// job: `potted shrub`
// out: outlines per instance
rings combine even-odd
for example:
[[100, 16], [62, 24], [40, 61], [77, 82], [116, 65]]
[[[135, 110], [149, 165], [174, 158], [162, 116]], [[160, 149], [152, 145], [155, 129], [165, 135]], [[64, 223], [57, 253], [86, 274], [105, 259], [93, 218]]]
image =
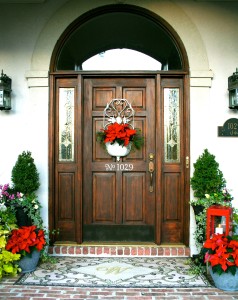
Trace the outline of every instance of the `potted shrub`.
[[31, 155], [31, 152], [27, 151], [23, 151], [22, 154], [19, 155], [17, 160], [12, 170], [12, 174], [11, 178], [13, 183], [13, 189], [22, 193], [26, 195], [28, 195], [34, 193], [40, 187], [39, 174], [35, 165], [34, 160]]
[[221, 191], [225, 188], [226, 182], [223, 176], [222, 172], [219, 168], [219, 164], [215, 161], [215, 156], [210, 153], [206, 148], [203, 153], [197, 160], [194, 164], [194, 171], [193, 175], [191, 179], [191, 186], [194, 192], [194, 196], [198, 199], [203, 200], [198, 202], [196, 200], [191, 202], [191, 204], [195, 210], [195, 214], [200, 213], [196, 211], [196, 207], [200, 207], [200, 211], [203, 210], [203, 202], [206, 202], [205, 194], [212, 194]]
[[194, 236], [195, 236], [195, 241], [198, 249], [202, 247], [202, 244], [205, 238], [206, 220], [206, 211], [209, 206], [216, 204], [227, 205], [231, 205], [231, 200], [233, 199], [229, 192], [226, 188], [226, 180], [224, 179], [222, 171], [219, 168], [219, 163], [215, 160], [215, 156], [205, 149], [203, 153], [197, 160], [194, 164], [194, 171], [193, 175], [191, 179], [191, 186], [194, 192], [195, 199], [190, 202], [194, 210], [195, 215], [195, 219], [197, 224]]
[[211, 238], [205, 241], [202, 251], [204, 255], [205, 261], [208, 264], [210, 273], [216, 287], [220, 289], [229, 291], [234, 290], [238, 290], [238, 239], [230, 236], [226, 236], [223, 234], [214, 234]]
[[39, 178], [40, 177], [30, 151], [23, 151], [19, 156], [12, 170], [12, 177], [11, 177], [13, 184], [12, 190], [13, 190], [15, 196], [11, 204], [15, 205], [17, 221], [18, 226], [29, 226], [33, 224], [40, 226], [39, 222], [40, 218], [40, 204], [35, 193], [40, 185]]

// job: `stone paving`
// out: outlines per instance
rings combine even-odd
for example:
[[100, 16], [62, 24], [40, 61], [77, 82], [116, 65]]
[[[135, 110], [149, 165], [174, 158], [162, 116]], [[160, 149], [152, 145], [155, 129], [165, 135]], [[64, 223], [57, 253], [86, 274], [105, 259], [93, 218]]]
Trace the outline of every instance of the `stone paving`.
[[[19, 277], [18, 276], [13, 278], [3, 278], [0, 282], [0, 300], [38, 300], [42, 299], [49, 300], [59, 300], [78, 299], [91, 300], [95, 299], [108, 300], [134, 300], [138, 299], [147, 300], [161, 300], [165, 299], [174, 300], [189, 299], [200, 300], [227, 300], [238, 299], [238, 291], [234, 292], [225, 292], [215, 288], [140, 288], [88, 288], [47, 286], [25, 286], [13, 285]], [[151, 257], [156, 256], [172, 256], [189, 257], [189, 248], [183, 247], [160, 247], [154, 246], [152, 247], [142, 246], [73, 246], [54, 246], [49, 249], [49, 254], [59, 256], [63, 255], [84, 256], [96, 256], [100, 255], [119, 256], [127, 255], [132, 256], [147, 256]]]
[[172, 300], [179, 299], [193, 299], [216, 300], [214, 299], [225, 300], [238, 299], [238, 292], [226, 292], [213, 288], [161, 288], [153, 288], [149, 289], [145, 288], [141, 289], [123, 288], [89, 288], [63, 287], [58, 287], [54, 286], [50, 287], [36, 286], [24, 286], [14, 285], [14, 283], [19, 277], [12, 278], [5, 278], [0, 281], [0, 300], [14, 300], [18, 299], [29, 300], [37, 300], [42, 299], [53, 300], [82, 299], [89, 300], [93, 299], [118, 300], [134, 300], [138, 299], [147, 300], [168, 299]]

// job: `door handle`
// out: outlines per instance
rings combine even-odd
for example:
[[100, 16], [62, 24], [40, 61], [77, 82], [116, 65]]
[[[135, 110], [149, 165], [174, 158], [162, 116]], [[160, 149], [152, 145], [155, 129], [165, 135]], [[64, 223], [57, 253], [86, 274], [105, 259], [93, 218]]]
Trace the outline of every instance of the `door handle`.
[[154, 188], [153, 190], [153, 182], [154, 166], [154, 161], [153, 163], [154, 157], [154, 155], [155, 154], [151, 153], [149, 155], [149, 165], [150, 181], [149, 192], [153, 192]]

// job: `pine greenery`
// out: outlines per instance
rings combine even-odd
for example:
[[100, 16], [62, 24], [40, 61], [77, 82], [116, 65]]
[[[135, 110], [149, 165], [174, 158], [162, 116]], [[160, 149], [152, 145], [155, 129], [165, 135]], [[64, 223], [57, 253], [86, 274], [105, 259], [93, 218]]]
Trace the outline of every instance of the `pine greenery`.
[[191, 185], [194, 192], [194, 196], [200, 199], [204, 198], [206, 194], [211, 194], [220, 191], [225, 187], [226, 183], [225, 179], [223, 178], [223, 174], [221, 170], [219, 170], [219, 164], [215, 161], [215, 156], [210, 153], [206, 148], [203, 153], [197, 160], [194, 164], [194, 171], [193, 176], [191, 179]]
[[11, 177], [13, 184], [13, 188], [14, 190], [22, 193], [28, 195], [35, 192], [39, 187], [40, 185], [39, 176], [34, 160], [31, 155], [31, 152], [27, 151], [27, 152], [23, 151], [22, 154], [19, 155], [15, 165], [12, 170], [12, 177]]

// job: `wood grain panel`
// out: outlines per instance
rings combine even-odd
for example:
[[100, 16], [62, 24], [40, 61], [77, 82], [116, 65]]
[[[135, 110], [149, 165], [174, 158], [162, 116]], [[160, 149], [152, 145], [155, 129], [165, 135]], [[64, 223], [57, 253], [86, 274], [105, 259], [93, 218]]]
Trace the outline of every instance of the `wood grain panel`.
[[113, 98], [115, 98], [116, 93], [116, 89], [112, 87], [94, 87], [93, 89], [93, 93], [92, 104], [93, 110], [98, 110], [103, 111], [105, 107], [105, 103], [109, 103]]
[[145, 188], [146, 174], [141, 172], [142, 173], [136, 173], [124, 173], [123, 176], [123, 214], [124, 218], [123, 223], [127, 224], [130, 223], [137, 224], [141, 224], [145, 223]]
[[181, 219], [180, 206], [181, 208], [180, 199], [180, 193], [181, 195], [180, 188], [180, 174], [174, 173], [165, 173], [164, 178], [165, 183], [164, 190], [164, 221], [170, 221], [179, 220]]
[[129, 100], [134, 108], [139, 109], [145, 109], [146, 89], [145, 87], [138, 87], [136, 88], [124, 88], [123, 90], [123, 94], [125, 98]]
[[105, 223], [115, 223], [115, 173], [94, 173], [93, 176], [93, 222], [96, 223], [102, 222]]
[[59, 173], [59, 194], [58, 192], [59, 198], [59, 207], [58, 205], [59, 213], [58, 211], [59, 220], [74, 220], [74, 184], [75, 178], [74, 173]]

